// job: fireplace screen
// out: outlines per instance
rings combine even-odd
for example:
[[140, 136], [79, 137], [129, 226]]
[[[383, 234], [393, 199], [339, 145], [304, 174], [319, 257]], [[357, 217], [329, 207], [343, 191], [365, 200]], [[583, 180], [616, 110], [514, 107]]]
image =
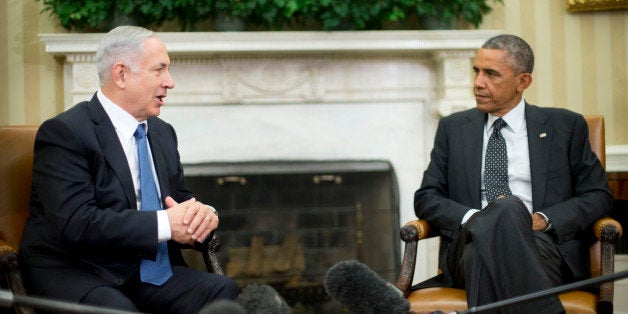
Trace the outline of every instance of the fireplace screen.
[[[356, 259], [367, 265], [388, 281], [395, 282], [399, 267], [399, 210], [395, 173], [387, 161], [318, 161], [313, 162], [271, 162], [185, 165], [186, 180], [200, 201], [214, 206], [220, 212], [220, 225], [218, 231], [220, 246], [218, 256], [227, 275], [238, 282], [240, 288], [250, 283], [265, 283], [274, 287], [297, 312], [328, 311], [336, 305], [326, 294], [323, 285], [324, 275], [331, 266], [342, 260]], [[198, 258], [189, 262], [193, 265], [203, 265]]]

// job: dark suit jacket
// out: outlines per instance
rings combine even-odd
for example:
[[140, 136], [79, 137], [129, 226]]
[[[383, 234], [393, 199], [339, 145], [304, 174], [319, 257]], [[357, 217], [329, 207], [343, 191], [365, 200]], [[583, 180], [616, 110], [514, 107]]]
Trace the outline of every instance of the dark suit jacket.
[[[88, 102], [82, 102], [41, 125], [36, 136], [30, 215], [26, 223], [20, 247], [20, 252], [25, 268], [27, 286], [34, 290], [71, 299], [79, 298], [96, 285], [105, 284], [122, 285], [138, 268], [141, 258], [154, 259], [157, 251], [157, 220], [155, 211], [138, 211], [132, 178], [127, 160], [113, 125], [96, 96]], [[148, 120], [149, 139], [162, 197], [171, 196], [179, 202], [189, 199], [192, 195], [185, 182], [177, 148], [177, 139], [172, 126], [155, 117]], [[184, 264], [180, 251], [170, 242], [171, 264]]]
[[[589, 145], [587, 123], [581, 115], [564, 109], [554, 108], [540, 108], [526, 103], [525, 110], [530, 160], [533, 209], [545, 213], [552, 222], [554, 235], [562, 255], [573, 273], [576, 279], [588, 277], [590, 272], [589, 259], [589, 247], [594, 239], [590, 228], [595, 221], [610, 214], [613, 202], [603, 167]], [[458, 232], [463, 216], [470, 208], [481, 209], [481, 167], [484, 127], [488, 115], [474, 108], [440, 119], [430, 163], [424, 174], [421, 188], [415, 192], [415, 211], [417, 216], [436, 226], [441, 231], [440, 268], [446, 270], [446, 249]]]

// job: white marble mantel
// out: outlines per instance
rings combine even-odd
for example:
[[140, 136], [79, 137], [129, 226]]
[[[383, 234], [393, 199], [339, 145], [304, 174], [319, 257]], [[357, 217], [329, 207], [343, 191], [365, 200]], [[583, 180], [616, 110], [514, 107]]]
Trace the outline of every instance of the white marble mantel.
[[[242, 32], [158, 33], [168, 48], [172, 62], [171, 73], [176, 85], [169, 93], [161, 117], [174, 125], [178, 132], [182, 162], [186, 164], [260, 161], [307, 160], [385, 160], [393, 166], [399, 187], [400, 224], [415, 218], [412, 199], [428, 161], [436, 124], [440, 117], [473, 105], [471, 62], [476, 50], [485, 41], [498, 31], [465, 31], [286, 32]], [[98, 87], [95, 62], [95, 51], [102, 34], [40, 34], [40, 39], [45, 45], [46, 51], [57, 56], [64, 65], [65, 109], [80, 101], [89, 99]], [[432, 276], [437, 269], [437, 243], [428, 241], [420, 245], [420, 256], [428, 256], [428, 263], [419, 263], [416, 272], [417, 281]]]

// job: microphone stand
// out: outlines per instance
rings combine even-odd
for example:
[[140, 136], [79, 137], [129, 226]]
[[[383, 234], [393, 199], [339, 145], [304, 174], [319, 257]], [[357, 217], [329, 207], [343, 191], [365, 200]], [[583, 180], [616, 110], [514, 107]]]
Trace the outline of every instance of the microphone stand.
[[455, 313], [463, 314], [472, 313], [481, 313], [493, 311], [521, 303], [538, 299], [545, 297], [557, 295], [566, 292], [596, 285], [628, 277], [628, 270], [617, 272], [609, 275], [601, 276], [547, 289], [496, 302], [484, 305], [472, 307], [467, 310]]
[[0, 289], [0, 307], [9, 307], [14, 304], [22, 306], [27, 306], [52, 312], [71, 313], [98, 314], [138, 314], [138, 312], [131, 312], [122, 310], [118, 310], [95, 306], [48, 299], [43, 298], [19, 295], [14, 295], [8, 290]]

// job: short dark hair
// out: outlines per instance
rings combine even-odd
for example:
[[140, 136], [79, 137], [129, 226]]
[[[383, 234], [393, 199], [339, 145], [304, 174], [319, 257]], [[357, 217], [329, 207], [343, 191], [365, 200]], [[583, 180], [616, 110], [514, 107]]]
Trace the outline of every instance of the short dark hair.
[[489, 39], [483, 44], [481, 48], [486, 49], [492, 49], [503, 50], [507, 52], [512, 62], [511, 66], [516, 73], [516, 74], [525, 73], [532, 73], [534, 65], [534, 55], [533, 51], [527, 42], [521, 38], [517, 36], [509, 34], [502, 34]]

